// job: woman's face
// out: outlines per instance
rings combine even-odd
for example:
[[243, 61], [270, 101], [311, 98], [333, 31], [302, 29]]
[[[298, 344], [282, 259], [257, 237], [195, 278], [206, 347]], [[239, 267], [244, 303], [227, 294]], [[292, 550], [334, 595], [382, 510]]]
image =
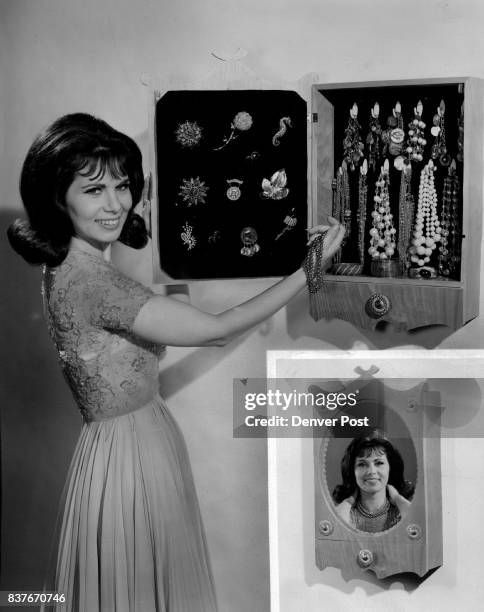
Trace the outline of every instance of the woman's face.
[[102, 248], [118, 239], [132, 204], [132, 198], [130, 190], [128, 177], [114, 178], [107, 169], [102, 175], [96, 170], [89, 176], [77, 174], [68, 189], [65, 197], [66, 207], [74, 228], [75, 235], [98, 248]]
[[386, 490], [387, 483], [389, 478], [390, 468], [386, 454], [381, 448], [372, 449], [372, 452], [367, 456], [356, 457], [354, 470], [357, 485], [361, 491], [369, 493], [375, 493], [382, 490]]

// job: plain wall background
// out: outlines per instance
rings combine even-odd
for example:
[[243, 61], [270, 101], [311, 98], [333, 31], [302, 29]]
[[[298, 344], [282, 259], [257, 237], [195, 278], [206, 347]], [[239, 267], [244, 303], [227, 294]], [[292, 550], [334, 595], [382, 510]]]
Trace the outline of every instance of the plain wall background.
[[[2, 509], [2, 577], [4, 586], [39, 587], [48, 555], [48, 545], [57, 509], [57, 501], [81, 421], [63, 380], [42, 319], [39, 288], [40, 274], [11, 253], [3, 237], [5, 227], [22, 210], [16, 186], [23, 157], [37, 132], [61, 114], [78, 111], [93, 112], [137, 139], [146, 153], [148, 120], [145, 88], [139, 82], [143, 73], [162, 79], [195, 80], [221, 67], [211, 53], [231, 55], [239, 46], [248, 50], [247, 65], [264, 79], [293, 82], [308, 72], [318, 72], [320, 82], [460, 76], [484, 76], [483, 4], [477, 0], [408, 0], [403, 4], [395, 0], [180, 0], [173, 2], [154, 0], [0, 0], [0, 224], [2, 340], [0, 350], [1, 377], [3, 502]], [[233, 440], [232, 435], [232, 378], [265, 376], [265, 349], [294, 349], [411, 346], [434, 348], [480, 348], [484, 343], [484, 320], [482, 316], [452, 335], [443, 327], [399, 335], [392, 331], [365, 333], [342, 321], [313, 323], [307, 313], [307, 298], [303, 294], [265, 324], [224, 349], [170, 349], [161, 366], [161, 388], [186, 435], [198, 487], [222, 611], [268, 611], [269, 593], [265, 446], [261, 440]], [[266, 281], [210, 283], [192, 289], [193, 303], [215, 312], [245, 299], [268, 285]]]

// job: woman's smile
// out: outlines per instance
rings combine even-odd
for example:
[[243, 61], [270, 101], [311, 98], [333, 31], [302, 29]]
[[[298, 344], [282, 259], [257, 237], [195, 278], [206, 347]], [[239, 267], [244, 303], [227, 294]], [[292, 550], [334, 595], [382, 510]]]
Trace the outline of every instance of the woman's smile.
[[103, 227], [109, 230], [117, 229], [121, 219], [121, 217], [116, 217], [118, 218], [110, 219], [96, 219], [95, 221]]

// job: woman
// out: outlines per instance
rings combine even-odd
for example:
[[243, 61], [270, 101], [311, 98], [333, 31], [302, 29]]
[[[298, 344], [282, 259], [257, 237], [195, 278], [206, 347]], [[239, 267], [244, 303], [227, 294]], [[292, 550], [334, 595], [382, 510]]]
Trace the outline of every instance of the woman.
[[[139, 248], [147, 241], [146, 228], [134, 211], [143, 189], [141, 154], [135, 142], [100, 120], [86, 114], [73, 114], [58, 119], [35, 140], [23, 165], [20, 188], [29, 221], [16, 221], [9, 229], [10, 244], [31, 264], [44, 264], [43, 290], [46, 315], [62, 368], [85, 421], [67, 479], [63, 517], [59, 532], [55, 577], [49, 587], [66, 595], [66, 603], [58, 608], [90, 612], [116, 610], [135, 612], [213, 612], [217, 605], [197, 500], [184, 443], [173, 419], [158, 394], [158, 354], [161, 346], [219, 346], [275, 313], [306, 285], [305, 273], [301, 269], [253, 299], [215, 316], [157, 294], [119, 273], [110, 262], [110, 246], [117, 240]], [[345, 230], [332, 219], [330, 229], [320, 226], [310, 231], [312, 245], [319, 244], [319, 268], [315, 273], [318, 278], [340, 245]], [[323, 247], [319, 234], [327, 229]], [[313, 270], [316, 256], [306, 268]]]
[[342, 485], [338, 485], [333, 492], [337, 514], [348, 524], [362, 532], [379, 532], [387, 530], [398, 523], [408, 511], [414, 490], [413, 484], [404, 480], [404, 465], [400, 453], [377, 429], [364, 436], [353, 440], [347, 448], [341, 462]]

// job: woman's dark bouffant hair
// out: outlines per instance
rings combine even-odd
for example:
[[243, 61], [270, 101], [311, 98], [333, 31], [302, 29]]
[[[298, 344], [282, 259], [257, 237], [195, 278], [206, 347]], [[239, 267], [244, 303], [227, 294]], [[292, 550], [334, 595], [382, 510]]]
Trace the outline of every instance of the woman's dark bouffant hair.
[[403, 460], [399, 452], [386, 438], [380, 430], [374, 430], [369, 433], [359, 438], [355, 438], [348, 446], [341, 461], [341, 472], [343, 484], [336, 486], [332, 495], [335, 503], [339, 504], [353, 494], [357, 488], [356, 480], [354, 470], [355, 462], [358, 457], [368, 457], [376, 448], [385, 453], [389, 464], [389, 477], [388, 484], [392, 485], [403, 496], [407, 499], [411, 500], [414, 492], [414, 486], [411, 482], [404, 480], [404, 465]]
[[143, 188], [143, 175], [141, 151], [132, 139], [114, 129], [105, 122], [88, 114], [78, 113], [66, 115], [58, 119], [36, 138], [29, 150], [23, 165], [20, 181], [20, 191], [29, 221], [17, 219], [8, 229], [7, 234], [11, 245], [28, 263], [56, 266], [62, 262], [67, 254], [71, 237], [75, 233], [66, 209], [65, 195], [77, 172], [90, 176], [97, 171], [101, 176], [107, 169], [116, 179], [128, 175], [133, 204], [120, 237], [121, 241], [134, 248], [141, 248], [147, 243], [147, 230], [142, 218], [133, 213], [133, 208], [140, 199]]

